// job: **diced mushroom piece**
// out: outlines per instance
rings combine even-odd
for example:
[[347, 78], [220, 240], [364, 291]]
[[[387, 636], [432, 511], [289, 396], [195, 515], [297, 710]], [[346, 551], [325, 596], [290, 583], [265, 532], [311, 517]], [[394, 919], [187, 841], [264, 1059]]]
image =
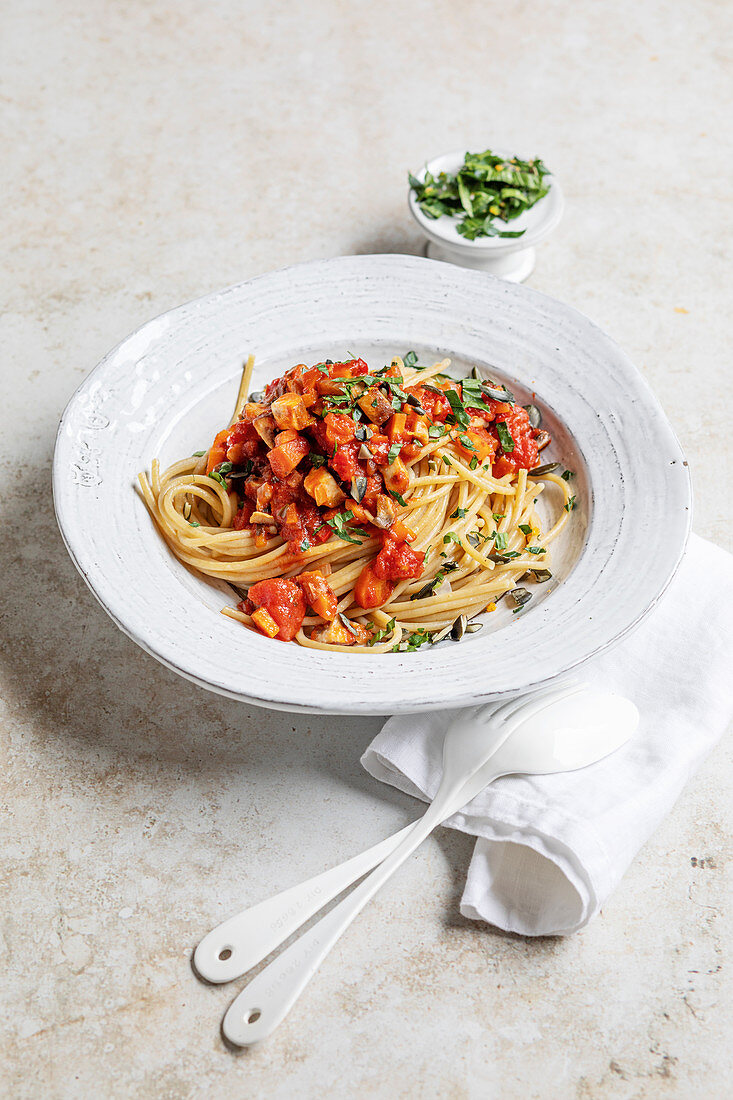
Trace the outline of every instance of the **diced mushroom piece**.
[[258, 510], [264, 512], [272, 500], [273, 492], [273, 485], [267, 482], [263, 482], [256, 488], [256, 504]]
[[312, 609], [314, 613], [329, 621], [333, 621], [337, 614], [338, 601], [335, 593], [324, 577], [320, 570], [313, 570], [300, 574], [295, 581], [302, 587], [307, 603]]
[[401, 494], [407, 489], [410, 483], [409, 474], [407, 468], [401, 458], [397, 457], [392, 463], [383, 470], [383, 476], [386, 487], [390, 490]]
[[320, 628], [316, 627], [311, 633], [311, 639], [317, 641], [329, 644], [349, 646], [357, 644], [366, 644], [371, 636], [370, 632], [364, 627], [357, 623], [349, 621], [349, 625], [347, 629], [340, 617], [335, 619], [325, 627]]
[[268, 448], [273, 447], [274, 436], [276, 425], [274, 418], [268, 413], [256, 416], [252, 423], [256, 431]]
[[330, 472], [322, 467], [312, 469], [307, 475], [304, 480], [303, 486], [319, 507], [335, 507], [346, 499], [346, 495]]
[[429, 427], [426, 417], [415, 413], [410, 413], [406, 426], [408, 434], [424, 446], [428, 443], [429, 437]]
[[253, 422], [255, 418], [261, 415], [266, 415], [268, 411], [266, 405], [259, 401], [249, 400], [251, 401], [246, 402], [242, 411], [242, 418]]
[[341, 395], [346, 392], [345, 378], [331, 378], [325, 377], [316, 381], [315, 386], [317, 393], [323, 396], [325, 395], [334, 396]]
[[372, 387], [358, 400], [358, 404], [369, 420], [376, 424], [380, 425], [386, 422], [392, 415], [394, 411], [391, 402], [381, 390], [376, 387]]
[[396, 506], [393, 500], [385, 494], [378, 493], [375, 514], [375, 522], [380, 528], [387, 529], [394, 523], [396, 516]]
[[277, 425], [280, 429], [293, 429], [298, 430], [311, 425], [315, 422], [305, 405], [302, 396], [296, 393], [287, 393], [273, 401], [271, 411]]

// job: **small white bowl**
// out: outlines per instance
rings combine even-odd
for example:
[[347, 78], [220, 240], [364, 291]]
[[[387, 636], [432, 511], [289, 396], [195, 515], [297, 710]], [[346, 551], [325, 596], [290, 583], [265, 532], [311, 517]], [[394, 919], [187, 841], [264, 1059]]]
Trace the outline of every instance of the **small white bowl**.
[[[520, 238], [485, 237], [470, 241], [457, 232], [458, 218], [446, 216], [435, 219], [428, 218], [419, 207], [413, 188], [409, 190], [408, 202], [411, 213], [428, 240], [426, 252], [430, 258], [446, 261], [466, 267], [485, 271], [513, 282], [522, 282], [532, 273], [535, 263], [535, 246], [555, 228], [562, 217], [564, 200], [560, 186], [553, 176], [549, 175], [545, 178], [549, 193], [514, 220], [508, 222], [506, 228], [513, 231], [526, 230]], [[465, 151], [456, 151], [433, 158], [415, 177], [424, 181], [426, 170], [436, 176], [441, 172], [455, 174], [464, 162]], [[498, 155], [510, 157], [504, 150], [497, 150]]]

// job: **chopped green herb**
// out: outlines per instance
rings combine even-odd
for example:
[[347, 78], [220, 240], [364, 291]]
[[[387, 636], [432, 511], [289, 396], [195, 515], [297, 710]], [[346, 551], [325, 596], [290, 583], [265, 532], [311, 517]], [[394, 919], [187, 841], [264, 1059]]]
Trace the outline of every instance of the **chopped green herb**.
[[458, 424], [462, 427], [467, 428], [470, 423], [470, 418], [464, 407], [462, 400], [457, 391], [453, 389], [449, 389], [445, 394]]
[[494, 540], [495, 546], [497, 550], [502, 551], [506, 549], [507, 543], [507, 537], [505, 533], [500, 532], [496, 531], [494, 535]]
[[194, 452], [193, 453], [192, 457], [201, 457], [208, 453], [207, 452], [206, 450], [199, 450]]
[[533, 530], [531, 526], [527, 524], [519, 524], [518, 526], [519, 530], [523, 532], [528, 538], [533, 534]]
[[348, 510], [336, 515], [319, 526], [316, 530], [320, 530], [324, 526], [328, 525], [337, 537], [346, 542], [358, 545], [362, 545], [362, 540], [354, 538], [353, 535], [360, 535], [368, 538], [367, 532], [360, 528], [347, 526], [349, 520], [354, 519], [354, 513]]
[[459, 507], [450, 515], [449, 519], [450, 518], [464, 518], [468, 511], [468, 509]]
[[387, 464], [389, 465], [393, 464], [400, 454], [402, 443], [398, 441], [392, 444], [388, 452], [387, 459]]
[[475, 455], [470, 458], [469, 467], [471, 470], [475, 470], [478, 466], [478, 460]]
[[546, 553], [546, 549], [542, 547], [527, 547], [528, 553], [535, 555], [542, 554]]
[[568, 481], [575, 476], [575, 472], [567, 469], [561, 474], [561, 478], [566, 481]]
[[378, 629], [371, 637], [368, 642], [368, 646], [373, 646], [393, 632], [395, 627], [395, 619], [393, 616], [386, 625], [386, 627]]
[[194, 520], [193, 521], [189, 521], [189, 525], [192, 527], [196, 528], [200, 527], [200, 523], [198, 521]]
[[397, 645], [392, 648], [391, 652], [412, 652], [424, 644], [432, 641], [432, 634], [428, 631], [424, 629], [420, 629], [410, 634], [402, 641]]
[[550, 172], [538, 157], [525, 162], [517, 157], [504, 158], [487, 149], [481, 153], [465, 153], [464, 162], [454, 176], [444, 172], [434, 175], [426, 170], [423, 181], [410, 174], [408, 178], [421, 210], [428, 218], [437, 219], [443, 216], [453, 216], [459, 219], [457, 227], [459, 233], [470, 240], [483, 236], [520, 237], [525, 230], [514, 231], [501, 229], [501, 224], [516, 218], [544, 197], [549, 190], [544, 180]]
[[301, 552], [305, 552], [306, 550], [310, 549], [311, 545], [310, 540], [305, 536], [302, 541], [299, 548]]
[[316, 467], [320, 467], [326, 463], [326, 458], [322, 455], [315, 452], [309, 452], [308, 456], [307, 456], [312, 466]]
[[475, 451], [476, 449], [471, 439], [468, 435], [464, 434], [459, 434], [459, 440], [463, 447], [468, 450]]
[[569, 512], [573, 510], [575, 506], [576, 502], [576, 495], [572, 495], [568, 500], [564, 506], [564, 509]]
[[223, 487], [227, 488], [226, 480], [217, 470], [213, 470], [207, 475], [212, 479], [220, 483]]
[[446, 544], [450, 542], [453, 542], [460, 545], [460, 539], [454, 532], [450, 531], [443, 536], [443, 544]]
[[403, 496], [396, 491], [392, 490], [387, 490], [388, 494], [394, 498], [402, 507], [406, 507], [407, 503]]
[[503, 450], [506, 453], [510, 453], [514, 450], [515, 444], [514, 440], [505, 421], [501, 421], [496, 424], [497, 433]]
[[492, 517], [495, 523], [499, 523], [501, 519], [505, 518], [505, 514], [492, 513]]
[[447, 430], [444, 425], [438, 424], [431, 424], [428, 430], [429, 437], [434, 439], [443, 437], [446, 433]]
[[403, 362], [407, 367], [412, 368], [416, 366], [418, 359], [417, 354], [413, 350], [409, 350], [403, 357]]

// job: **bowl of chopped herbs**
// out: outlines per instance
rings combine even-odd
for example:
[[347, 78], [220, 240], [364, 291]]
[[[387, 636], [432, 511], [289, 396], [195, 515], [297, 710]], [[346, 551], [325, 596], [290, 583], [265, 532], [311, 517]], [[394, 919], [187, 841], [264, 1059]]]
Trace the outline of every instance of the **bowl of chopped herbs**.
[[480, 153], [460, 152], [448, 153], [429, 161], [419, 173], [408, 175], [410, 211], [426, 237], [428, 256], [492, 273], [514, 282], [526, 280], [535, 266], [535, 246], [553, 230], [561, 219], [564, 204], [561, 190], [554, 176], [540, 158], [522, 159], [519, 155], [489, 150]]

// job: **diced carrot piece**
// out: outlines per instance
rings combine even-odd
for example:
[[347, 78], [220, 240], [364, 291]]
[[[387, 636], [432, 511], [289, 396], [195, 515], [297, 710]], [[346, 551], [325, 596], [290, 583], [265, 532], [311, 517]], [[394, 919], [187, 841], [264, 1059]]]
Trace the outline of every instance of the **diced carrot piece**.
[[414, 541], [416, 536], [413, 530], [402, 520], [398, 518], [391, 527], [390, 532], [395, 539], [409, 542]]
[[285, 478], [291, 473], [302, 459], [310, 451], [310, 444], [303, 437], [297, 436], [297, 438], [288, 440], [274, 447], [268, 454], [268, 460], [273, 471], [278, 478]]
[[267, 636], [272, 638], [276, 637], [279, 631], [279, 627], [267, 610], [263, 608], [259, 608], [252, 613], [252, 620], [260, 631]]
[[303, 486], [319, 507], [323, 506], [331, 508], [336, 506], [346, 499], [346, 495], [341, 489], [333, 476], [325, 468], [314, 468], [307, 475], [304, 480]]
[[386, 433], [391, 443], [402, 440], [404, 438], [407, 421], [406, 414], [400, 412], [392, 415], [386, 425]]
[[368, 564], [362, 570], [354, 586], [354, 597], [359, 606], [365, 609], [369, 609], [381, 606], [389, 597], [394, 587], [389, 580], [383, 577], [377, 577], [372, 569], [372, 565]]
[[[483, 428], [468, 429], [464, 432], [460, 432], [453, 440], [454, 445], [463, 458], [469, 459], [475, 456], [479, 462], [487, 458], [493, 458], [497, 444], [493, 436]], [[461, 437], [471, 443], [470, 447], [461, 441]]]
[[274, 441], [276, 446], [288, 442], [290, 442], [296, 439], [300, 439], [298, 432], [291, 428], [287, 428], [277, 433]]
[[226, 460], [227, 452], [227, 438], [229, 434], [228, 428], [219, 432], [216, 436], [207, 456], [206, 472], [209, 473], [217, 466]]

